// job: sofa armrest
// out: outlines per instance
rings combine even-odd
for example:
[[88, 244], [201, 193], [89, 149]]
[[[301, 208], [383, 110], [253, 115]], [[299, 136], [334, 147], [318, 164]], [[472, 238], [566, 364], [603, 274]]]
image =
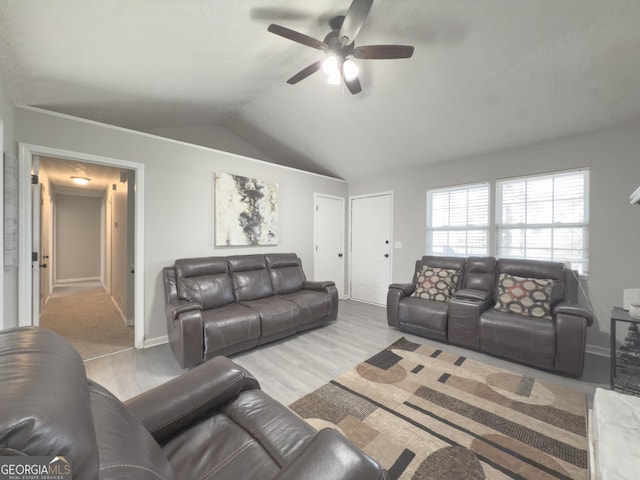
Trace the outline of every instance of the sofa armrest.
[[332, 480], [389, 480], [390, 478], [387, 472], [374, 461], [359, 450], [334, 429], [326, 428], [318, 433], [298, 456], [289, 464], [281, 470], [274, 480], [315, 480], [319, 479]]
[[563, 302], [556, 305], [553, 309], [553, 315], [554, 317], [558, 314], [570, 315], [584, 318], [587, 322], [587, 326], [592, 326], [594, 319], [593, 314], [588, 310], [576, 304]]
[[329, 287], [331, 286], [335, 286], [335, 282], [331, 281], [305, 281], [303, 284], [303, 288], [305, 289], [321, 291], [325, 290]]
[[166, 303], [165, 310], [168, 318], [175, 321], [181, 313], [197, 310], [202, 310], [202, 306], [196, 302], [189, 302], [181, 300], [176, 303]]
[[389, 285], [389, 289], [400, 290], [404, 293], [404, 296], [408, 296], [412, 294], [415, 290], [415, 285], [412, 283], [394, 283]]
[[493, 293], [482, 290], [472, 289], [462, 289], [454, 292], [454, 298], [459, 299], [464, 299], [476, 301], [485, 302], [489, 300], [493, 295]]
[[400, 302], [411, 294], [416, 289], [413, 283], [395, 283], [390, 285], [389, 286], [387, 296], [387, 303], [386, 307], [387, 313], [387, 321], [389, 326], [400, 327]]
[[193, 369], [125, 402], [128, 408], [152, 434], [159, 443], [195, 420], [208, 414], [234, 398], [243, 390], [260, 388], [256, 379], [244, 369], [227, 358], [219, 356], [198, 366]]

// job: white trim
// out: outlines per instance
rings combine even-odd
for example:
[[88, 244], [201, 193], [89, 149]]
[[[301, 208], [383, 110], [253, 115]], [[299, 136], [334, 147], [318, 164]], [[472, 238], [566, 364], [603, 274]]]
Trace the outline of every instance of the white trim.
[[103, 285], [105, 285], [99, 275], [95, 277], [82, 277], [67, 279], [56, 279], [53, 286], [63, 286], [67, 284], [73, 283], [84, 282], [99, 282]]
[[[136, 174], [135, 205], [135, 255], [136, 271], [141, 272], [135, 276], [135, 311], [134, 315], [135, 335], [135, 348], [144, 348], [145, 339], [144, 298], [145, 287], [144, 278], [144, 164], [130, 161], [32, 144], [19, 143], [19, 205], [19, 224], [18, 301], [18, 315], [19, 325], [32, 325], [31, 284], [31, 207], [30, 183], [31, 161], [33, 155], [39, 155], [64, 159], [107, 165], [134, 170]], [[32, 110], [50, 113], [39, 109], [28, 108]]]
[[143, 348], [148, 348], [164, 344], [167, 344], [169, 341], [168, 335], [163, 335], [165, 336], [161, 336], [145, 340]]
[[586, 353], [605, 357], [610, 358], [610, 347], [604, 347], [595, 345], [587, 344], [585, 348]]
[[348, 283], [344, 290], [349, 292], [347, 298], [351, 299], [352, 271], [352, 257], [351, 253], [352, 249], [352, 201], [359, 199], [382, 196], [390, 196], [390, 224], [389, 239], [390, 245], [389, 252], [389, 279], [392, 280], [393, 276], [394, 243], [394, 191], [383, 191], [374, 193], [349, 196], [348, 201], [348, 238], [347, 251], [349, 255], [347, 283]]
[[0, 311], [0, 330], [5, 330], [4, 293], [4, 278], [5, 274], [4, 265], [4, 148], [3, 139], [4, 125], [2, 120], [0, 117], [0, 159], [2, 159], [1, 165], [2, 171], [0, 185], [0, 212], [3, 212], [2, 221], [0, 228], [0, 254], [2, 258], [0, 260], [0, 307], [3, 311]]
[[112, 303], [117, 311], [124, 325], [129, 326], [131, 326], [130, 322], [128, 322], [126, 317], [124, 313], [114, 298], [110, 294], [110, 299]]
[[69, 120], [77, 121], [77, 122], [122, 132], [153, 139], [160, 140], [179, 145], [185, 145], [190, 147], [212, 152], [219, 152], [254, 162], [296, 172], [347, 183], [344, 179], [316, 173], [291, 167], [273, 163], [245, 156], [231, 152], [224, 151], [209, 147], [168, 138], [157, 135], [121, 127], [83, 118], [39, 108], [25, 105], [19, 105], [14, 108], [18, 109], [35, 112]]

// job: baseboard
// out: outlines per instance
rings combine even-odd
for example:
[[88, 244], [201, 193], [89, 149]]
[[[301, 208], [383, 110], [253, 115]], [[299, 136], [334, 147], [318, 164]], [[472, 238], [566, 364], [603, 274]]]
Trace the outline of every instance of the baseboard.
[[609, 358], [610, 356], [610, 348], [587, 344], [585, 348], [586, 353], [597, 355]]
[[143, 348], [148, 348], [159, 345], [165, 344], [169, 342], [168, 337], [168, 335], [164, 335], [162, 336], [153, 338], [145, 340], [143, 346]]
[[60, 279], [56, 279], [54, 282], [54, 287], [57, 286], [66, 285], [74, 283], [91, 282], [98, 282], [103, 283], [100, 277], [80, 277], [82, 278]]
[[120, 307], [113, 297], [114, 296], [110, 296], [111, 301], [114, 306], [119, 314], [125, 326], [130, 326], [134, 325], [129, 323], [125, 315], [122, 311]]

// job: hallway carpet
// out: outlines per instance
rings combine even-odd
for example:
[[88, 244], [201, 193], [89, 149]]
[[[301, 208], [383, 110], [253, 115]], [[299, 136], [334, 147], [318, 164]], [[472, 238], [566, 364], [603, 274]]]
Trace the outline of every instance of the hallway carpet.
[[134, 347], [134, 328], [125, 326], [123, 320], [104, 287], [92, 285], [85, 286], [56, 288], [50, 297], [40, 317], [40, 326], [54, 331], [60, 334], [70, 341], [80, 354], [83, 360], [87, 360]]

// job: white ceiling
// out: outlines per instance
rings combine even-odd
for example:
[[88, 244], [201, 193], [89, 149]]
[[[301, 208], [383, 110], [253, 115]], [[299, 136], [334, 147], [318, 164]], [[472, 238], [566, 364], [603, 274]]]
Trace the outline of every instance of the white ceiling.
[[[45, 173], [51, 183], [53, 192], [55, 193], [85, 196], [97, 196], [102, 197], [107, 189], [111, 187], [111, 185], [120, 181], [120, 172], [125, 170], [98, 164], [62, 159], [41, 156], [39, 159], [39, 173]], [[90, 182], [85, 186], [78, 186], [72, 181], [72, 176], [88, 178]]]
[[346, 12], [351, 0], [113, 0], [106, 2], [79, 0], [0, 0], [0, 72], [15, 104], [32, 105], [134, 129], [147, 130], [163, 127], [214, 124], [223, 126], [278, 163], [349, 179], [386, 171], [483, 154], [593, 131], [640, 118], [640, 0], [376, 0], [356, 41], [356, 45], [390, 43], [415, 45], [414, 57], [407, 60], [359, 60], [363, 93], [353, 96], [343, 87], [328, 86], [321, 71], [292, 87], [285, 81], [324, 54], [267, 32], [268, 24], [274, 22], [320, 39], [329, 31], [328, 19]]

